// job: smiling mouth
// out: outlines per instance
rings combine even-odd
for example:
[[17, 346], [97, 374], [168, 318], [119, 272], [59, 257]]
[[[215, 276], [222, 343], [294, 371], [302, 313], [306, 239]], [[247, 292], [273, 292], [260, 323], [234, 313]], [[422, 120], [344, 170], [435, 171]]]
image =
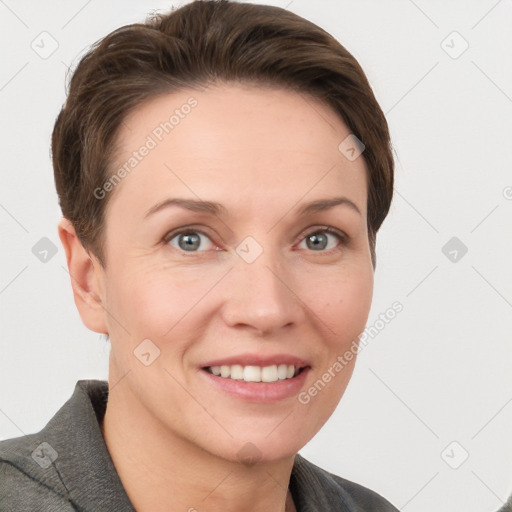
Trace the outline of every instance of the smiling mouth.
[[278, 365], [260, 366], [245, 365], [236, 365], [207, 366], [202, 369], [211, 374], [222, 378], [227, 379], [249, 382], [264, 383], [270, 383], [292, 379], [304, 371], [308, 367], [304, 366], [302, 367], [291, 365], [282, 364]]

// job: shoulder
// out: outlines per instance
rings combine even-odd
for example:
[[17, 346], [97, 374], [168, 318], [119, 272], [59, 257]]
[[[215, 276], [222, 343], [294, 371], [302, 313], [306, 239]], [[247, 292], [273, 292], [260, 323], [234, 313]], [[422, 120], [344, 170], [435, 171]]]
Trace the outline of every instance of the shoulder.
[[[81, 468], [87, 468], [87, 456], [99, 450], [96, 446], [101, 440], [94, 407], [101, 408], [104, 402], [103, 398], [106, 390], [106, 383], [102, 381], [84, 381], [77, 381], [73, 395], [57, 412], [40, 432], [0, 441], [0, 512], [18, 512], [38, 510], [67, 511], [79, 510], [80, 492], [76, 491], [83, 483]], [[99, 461], [97, 456], [90, 464]]]
[[70, 512], [76, 509], [66, 496], [66, 490], [53, 470], [47, 471], [46, 462], [51, 455], [43, 443], [39, 442], [35, 434], [26, 436], [0, 441], [0, 512], [18, 512], [38, 510], [49, 510], [61, 512]]
[[374, 491], [363, 486], [340, 477], [324, 470], [310, 462], [298, 454], [295, 460], [290, 485], [295, 487], [295, 494], [298, 498], [298, 505], [306, 512], [312, 512], [317, 510], [328, 511], [363, 512], [398, 512], [398, 509], [383, 497]]

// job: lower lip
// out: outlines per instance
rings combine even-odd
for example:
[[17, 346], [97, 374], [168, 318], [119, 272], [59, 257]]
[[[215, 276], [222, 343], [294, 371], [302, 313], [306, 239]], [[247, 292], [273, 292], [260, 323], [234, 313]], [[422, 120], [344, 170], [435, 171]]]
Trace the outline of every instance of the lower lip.
[[216, 376], [203, 369], [199, 372], [206, 377], [211, 383], [219, 389], [237, 398], [247, 401], [263, 403], [271, 403], [292, 397], [297, 395], [303, 386], [310, 368], [306, 367], [295, 377], [270, 383], [256, 382], [249, 382]]

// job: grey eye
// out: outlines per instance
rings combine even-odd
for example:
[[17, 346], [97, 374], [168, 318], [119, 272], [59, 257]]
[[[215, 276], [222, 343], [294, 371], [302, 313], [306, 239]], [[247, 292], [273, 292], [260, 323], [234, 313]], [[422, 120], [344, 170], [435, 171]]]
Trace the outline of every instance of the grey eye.
[[[335, 248], [339, 243], [341, 239], [339, 235], [335, 233], [330, 233], [324, 230], [321, 230], [308, 234], [301, 243], [305, 242], [308, 249], [318, 252], [327, 249]], [[329, 246], [329, 237], [335, 240]]]
[[[196, 231], [189, 231], [176, 234], [173, 238], [169, 240], [172, 246], [187, 252], [202, 252], [198, 250], [202, 244], [203, 239], [209, 241], [211, 245], [211, 240], [205, 235]], [[177, 240], [177, 243], [174, 242]]]

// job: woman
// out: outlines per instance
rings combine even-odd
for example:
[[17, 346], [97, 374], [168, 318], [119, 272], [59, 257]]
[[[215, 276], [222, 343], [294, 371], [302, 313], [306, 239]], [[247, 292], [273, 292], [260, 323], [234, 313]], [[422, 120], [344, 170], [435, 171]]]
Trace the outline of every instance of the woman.
[[66, 102], [54, 126], [52, 149], [56, 185], [63, 214], [58, 230], [66, 255], [75, 302], [85, 326], [108, 336], [111, 343], [108, 382], [79, 380], [71, 398], [40, 433], [0, 442], [1, 510], [274, 511], [396, 511], [391, 504], [373, 491], [323, 471], [297, 454], [330, 417], [348, 385], [371, 304], [377, 232], [389, 210], [393, 187], [393, 162], [386, 120], [357, 61], [323, 29], [281, 8], [223, 1], [194, 2], [166, 15], [114, 31], [93, 47], [74, 71]]

